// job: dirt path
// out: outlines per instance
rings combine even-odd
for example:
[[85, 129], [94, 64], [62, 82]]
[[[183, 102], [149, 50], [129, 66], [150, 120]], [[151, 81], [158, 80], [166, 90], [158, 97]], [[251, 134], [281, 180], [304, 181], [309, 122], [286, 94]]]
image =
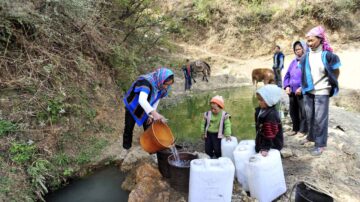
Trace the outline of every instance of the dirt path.
[[[184, 52], [191, 53], [199, 53], [199, 51], [202, 55], [201, 54], [200, 58], [208, 57], [212, 57], [220, 59], [223, 59], [228, 61], [242, 63], [243, 61], [237, 58], [227, 56], [220, 54], [215, 53], [210, 51], [205, 48], [202, 48], [198, 46], [193, 46], [188, 44], [182, 43], [177, 43], [176, 45], [181, 47], [186, 51]], [[190, 55], [185, 55], [188, 56]]]

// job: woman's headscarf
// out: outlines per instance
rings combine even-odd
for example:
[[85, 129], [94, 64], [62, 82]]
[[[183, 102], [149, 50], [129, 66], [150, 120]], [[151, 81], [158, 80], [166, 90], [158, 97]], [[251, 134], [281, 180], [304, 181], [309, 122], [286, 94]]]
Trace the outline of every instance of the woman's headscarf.
[[[140, 76], [140, 78], [143, 78], [150, 82], [151, 86], [152, 84], [153, 93], [151, 93], [151, 101], [155, 100], [163, 84], [167, 78], [174, 74], [171, 70], [165, 67], [160, 67], [162, 68], [159, 68], [153, 72], [143, 75]], [[168, 86], [168, 88], [162, 90], [162, 94], [163, 96], [167, 94], [167, 93], [170, 89], [170, 86]]]
[[308, 51], [308, 47], [305, 41], [299, 40], [294, 42], [292, 47], [293, 47], [294, 54], [295, 52], [295, 46], [299, 44], [302, 48], [303, 50], [303, 55], [300, 57], [298, 57], [295, 53], [296, 57], [297, 61], [298, 60], [305, 55]]
[[324, 50], [328, 51], [333, 52], [333, 50], [327, 40], [325, 33], [325, 29], [321, 26], [316, 26], [318, 27], [315, 27], [309, 31], [306, 35], [306, 37], [310, 36], [314, 36], [318, 37], [322, 39], [323, 50]]

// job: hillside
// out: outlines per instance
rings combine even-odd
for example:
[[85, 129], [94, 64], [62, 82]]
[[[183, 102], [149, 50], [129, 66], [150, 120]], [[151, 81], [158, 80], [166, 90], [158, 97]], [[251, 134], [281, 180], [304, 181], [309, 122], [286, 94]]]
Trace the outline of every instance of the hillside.
[[225, 53], [224, 55], [240, 58], [248, 58], [272, 53], [273, 49], [275, 45], [280, 45], [285, 52], [291, 53], [291, 44], [296, 40], [303, 39], [306, 32], [311, 28], [320, 24], [326, 27], [330, 38], [330, 43], [339, 44], [359, 40], [360, 23], [356, 18], [359, 14], [359, 7], [360, 2], [358, 0], [350, 1], [331, 1], [321, 0], [313, 2], [305, 1], [288, 1], [240, 0], [236, 1], [232, 0], [215, 0], [211, 1], [201, 0], [193, 1], [169, 1], [162, 7], [174, 20], [174, 33], [177, 37], [177, 40], [217, 53]]

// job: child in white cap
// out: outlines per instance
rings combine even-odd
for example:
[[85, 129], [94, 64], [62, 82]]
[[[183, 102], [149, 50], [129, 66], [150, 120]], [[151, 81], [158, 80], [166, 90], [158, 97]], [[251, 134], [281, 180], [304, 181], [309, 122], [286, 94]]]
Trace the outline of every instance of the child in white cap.
[[282, 92], [282, 89], [275, 85], [271, 84], [264, 86], [256, 91], [256, 95], [259, 103], [259, 107], [257, 108], [255, 113], [256, 131], [255, 150], [263, 156], [267, 156], [270, 148], [281, 150], [283, 146], [283, 133], [281, 121], [279, 114], [275, 106], [280, 100]]
[[231, 128], [230, 115], [223, 110], [225, 106], [224, 105], [224, 101], [222, 96], [216, 95], [211, 99], [210, 104], [211, 110], [204, 113], [204, 118], [201, 123], [201, 127], [202, 135], [205, 140], [205, 153], [212, 158], [217, 158], [221, 157], [221, 139], [225, 136], [227, 140], [231, 140], [230, 135], [231, 137]]

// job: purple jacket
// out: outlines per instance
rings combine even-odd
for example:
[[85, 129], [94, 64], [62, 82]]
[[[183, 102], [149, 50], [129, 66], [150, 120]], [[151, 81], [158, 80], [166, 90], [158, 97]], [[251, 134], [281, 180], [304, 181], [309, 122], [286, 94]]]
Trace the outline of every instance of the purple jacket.
[[287, 72], [284, 78], [284, 81], [283, 86], [285, 90], [287, 86], [291, 88], [291, 92], [295, 92], [300, 86], [301, 88], [301, 77], [302, 73], [301, 72], [301, 68], [298, 67], [298, 60], [295, 58], [290, 64], [288, 68]]

